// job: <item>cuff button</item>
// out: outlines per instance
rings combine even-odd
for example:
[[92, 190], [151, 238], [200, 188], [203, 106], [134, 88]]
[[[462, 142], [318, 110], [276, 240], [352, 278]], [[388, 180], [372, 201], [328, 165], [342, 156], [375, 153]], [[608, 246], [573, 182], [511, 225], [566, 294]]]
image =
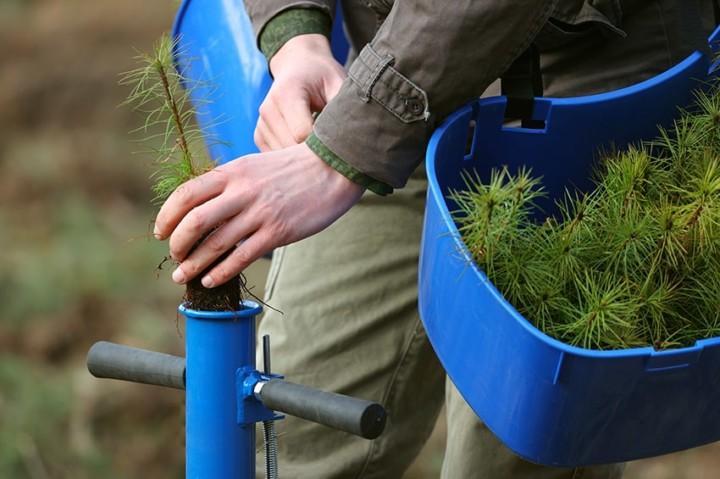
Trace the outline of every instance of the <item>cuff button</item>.
[[410, 98], [405, 101], [407, 107], [412, 114], [418, 115], [424, 112], [424, 106], [421, 100], [414, 98]]

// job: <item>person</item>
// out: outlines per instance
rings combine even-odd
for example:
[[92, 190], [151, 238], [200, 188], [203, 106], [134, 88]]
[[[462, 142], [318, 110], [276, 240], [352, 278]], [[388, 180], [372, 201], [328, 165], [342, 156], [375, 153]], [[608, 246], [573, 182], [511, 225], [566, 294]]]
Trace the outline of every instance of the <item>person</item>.
[[[444, 404], [446, 408], [448, 435], [442, 473], [443, 478], [621, 478], [622, 464], [572, 469], [544, 467], [520, 459], [501, 444], [474, 414], [446, 376], [429, 343], [417, 314], [417, 265], [426, 187], [422, 158], [431, 131], [450, 112], [483, 93], [532, 42], [539, 50], [544, 90], [548, 96], [583, 95], [620, 88], [658, 74], [705, 45], [712, 19], [710, 0], [460, 0], [446, 3], [432, 0], [342, 0], [351, 51], [347, 70], [333, 59], [328, 40], [335, 0], [244, 0], [264, 53], [275, 81], [261, 107], [254, 139], [261, 152], [226, 164], [179, 187], [161, 208], [156, 221], [155, 237], [168, 240], [172, 257], [180, 262], [171, 278], [185, 284], [230, 249], [230, 254], [201, 279], [206, 288], [221, 284], [264, 254], [275, 249], [266, 289], [266, 300], [285, 315], [269, 309], [259, 330], [273, 338], [273, 366], [291, 381], [381, 402], [390, 414], [385, 433], [372, 442], [289, 417], [279, 423], [280, 457], [284, 477], [401, 478], [427, 439]], [[216, 227], [215, 231], [193, 250], [198, 239]]]

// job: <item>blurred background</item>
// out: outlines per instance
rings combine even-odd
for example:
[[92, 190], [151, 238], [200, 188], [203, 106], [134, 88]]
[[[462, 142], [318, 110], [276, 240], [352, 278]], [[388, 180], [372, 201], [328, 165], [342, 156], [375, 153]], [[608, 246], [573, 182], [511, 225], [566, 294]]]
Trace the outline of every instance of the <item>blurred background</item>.
[[[183, 354], [183, 328], [174, 311], [183, 291], [170, 283], [168, 269], [158, 268], [166, 253], [164, 244], [150, 240], [149, 229], [156, 209], [151, 203], [150, 182], [151, 164], [139, 154], [127, 133], [141, 120], [127, 108], [118, 107], [128, 92], [117, 84], [118, 74], [133, 68], [136, 50], [148, 51], [156, 39], [170, 28], [177, 4], [173, 1], [0, 0], [0, 303], [6, 308], [0, 315], [0, 478], [179, 478], [183, 476], [183, 396], [174, 390], [91, 379], [84, 366], [85, 353], [93, 342], [103, 339], [176, 354]], [[720, 478], [720, 445], [710, 445], [696, 450], [629, 464], [627, 479]], [[406, 477], [418, 479], [439, 477], [445, 431], [442, 418], [434, 435]], [[256, 294], [261, 295], [268, 262], [263, 259], [246, 272]]]

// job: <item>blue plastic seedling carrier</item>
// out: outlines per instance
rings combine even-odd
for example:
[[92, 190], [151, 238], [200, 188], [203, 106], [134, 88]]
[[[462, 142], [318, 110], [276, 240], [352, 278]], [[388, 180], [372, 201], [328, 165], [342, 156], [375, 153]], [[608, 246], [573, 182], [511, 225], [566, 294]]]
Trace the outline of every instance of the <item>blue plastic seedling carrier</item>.
[[[605, 94], [571, 98], [536, 98], [533, 119], [546, 122], [544, 130], [503, 127], [506, 98], [498, 97], [478, 100], [451, 115], [433, 134], [426, 155], [429, 184], [419, 276], [420, 313], [431, 342], [449, 376], [474, 411], [509, 448], [532, 462], [562, 466], [572, 466], [616, 462], [668, 453], [720, 440], [720, 338], [701, 340], [691, 347], [657, 352], [650, 347], [615, 351], [597, 351], [568, 346], [538, 331], [509, 304], [472, 260], [450, 215], [455, 206], [447, 197], [451, 189], [463, 189], [461, 171], [474, 170], [486, 175], [491, 168], [507, 165], [512, 169], [525, 164], [541, 177], [551, 197], [560, 197], [567, 188], [589, 188], [593, 161], [601, 149], [618, 148], [659, 135], [657, 125], [671, 125], [681, 105], [690, 105], [699, 80], [708, 79], [710, 62], [706, 54], [696, 52], [672, 69], [643, 83]], [[465, 151], [471, 122], [476, 122], [470, 152]], [[720, 37], [719, 30], [710, 38], [713, 46]]]

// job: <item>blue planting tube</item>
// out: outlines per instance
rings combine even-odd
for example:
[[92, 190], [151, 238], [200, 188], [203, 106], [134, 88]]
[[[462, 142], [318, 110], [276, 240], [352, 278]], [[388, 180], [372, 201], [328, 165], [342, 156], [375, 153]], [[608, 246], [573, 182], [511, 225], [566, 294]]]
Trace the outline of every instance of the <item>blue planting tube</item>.
[[197, 479], [255, 478], [255, 424], [242, 425], [238, 423], [236, 371], [241, 368], [255, 369], [255, 318], [263, 310], [256, 302], [244, 301], [242, 310], [233, 312], [214, 312], [190, 310], [181, 305], [179, 309], [186, 319], [186, 479]]

